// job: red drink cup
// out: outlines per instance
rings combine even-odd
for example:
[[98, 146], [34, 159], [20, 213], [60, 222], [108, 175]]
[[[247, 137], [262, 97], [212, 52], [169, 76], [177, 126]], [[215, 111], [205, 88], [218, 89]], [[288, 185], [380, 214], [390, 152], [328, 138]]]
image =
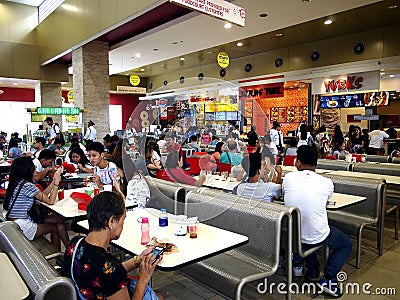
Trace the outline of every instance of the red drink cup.
[[94, 196], [99, 194], [100, 190], [97, 186], [95, 189], [94, 187]]
[[64, 198], [64, 189], [60, 189], [59, 191], [58, 189], [58, 200], [63, 200]]

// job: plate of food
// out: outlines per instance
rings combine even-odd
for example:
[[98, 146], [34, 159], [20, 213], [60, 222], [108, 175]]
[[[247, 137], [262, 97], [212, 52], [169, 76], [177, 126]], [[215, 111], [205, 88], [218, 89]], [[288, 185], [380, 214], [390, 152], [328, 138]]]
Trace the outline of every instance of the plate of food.
[[327, 107], [334, 108], [338, 106], [338, 102], [335, 100], [329, 100], [327, 103]]

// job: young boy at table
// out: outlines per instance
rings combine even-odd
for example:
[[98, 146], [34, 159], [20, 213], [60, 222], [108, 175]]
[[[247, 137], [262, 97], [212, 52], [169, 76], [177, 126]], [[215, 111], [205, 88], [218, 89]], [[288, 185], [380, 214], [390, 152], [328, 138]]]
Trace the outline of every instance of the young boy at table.
[[[318, 157], [315, 147], [307, 145], [303, 145], [298, 148], [296, 164], [297, 172], [291, 172], [286, 175], [283, 182], [284, 203], [288, 206], [294, 206], [298, 207], [301, 213], [301, 237], [303, 249], [307, 250], [319, 245], [327, 245], [331, 253], [324, 270], [324, 275], [319, 278], [319, 263], [315, 253], [312, 253], [305, 258], [306, 268], [307, 268], [306, 277], [310, 280], [319, 280], [317, 284], [324, 292], [334, 297], [339, 297], [343, 294], [338, 285], [337, 275], [348, 259], [352, 249], [352, 244], [347, 236], [335, 227], [328, 224], [328, 218], [326, 208], [327, 201], [331, 198], [334, 190], [334, 186], [332, 180], [315, 173]], [[293, 267], [296, 275], [296, 268], [301, 268], [302, 264], [302, 258], [294, 253], [293, 260]]]
[[105, 185], [113, 185], [113, 179], [118, 176], [118, 171], [115, 163], [105, 160], [104, 146], [99, 142], [92, 142], [87, 149], [89, 158], [91, 165], [95, 167], [91, 169], [86, 168], [80, 169], [87, 173], [93, 173], [94, 175], [91, 181], [97, 184], [98, 187], [101, 188]]

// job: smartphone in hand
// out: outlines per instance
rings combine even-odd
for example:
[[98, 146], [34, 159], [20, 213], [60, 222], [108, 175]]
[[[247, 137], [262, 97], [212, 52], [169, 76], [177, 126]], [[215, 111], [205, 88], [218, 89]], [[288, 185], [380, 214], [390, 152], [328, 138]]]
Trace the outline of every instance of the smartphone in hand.
[[163, 253], [165, 251], [165, 247], [161, 247], [157, 246], [153, 249], [153, 253], [152, 253], [155, 257], [155, 258], [152, 263], [153, 265], [156, 262]]

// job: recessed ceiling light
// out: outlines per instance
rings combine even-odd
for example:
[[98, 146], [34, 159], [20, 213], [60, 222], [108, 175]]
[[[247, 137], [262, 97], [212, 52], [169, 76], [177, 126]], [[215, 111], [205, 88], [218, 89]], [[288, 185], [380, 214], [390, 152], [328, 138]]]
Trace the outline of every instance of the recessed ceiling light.
[[275, 36], [278, 37], [282, 37], [283, 35], [283, 33], [276, 33]]
[[141, 54], [140, 53], [136, 53], [135, 56], [135, 57], [140, 58], [141, 56]]
[[175, 41], [171, 43], [174, 45], [177, 45], [179, 43]]
[[158, 48], [153, 48], [153, 51], [158, 51]]
[[385, 75], [386, 73], [385, 72], [381, 72], [380, 75]]
[[391, 5], [386, 8], [390, 9], [396, 9], [398, 7], [395, 3], [394, 5]]
[[183, 61], [186, 59], [183, 57], [181, 57], [180, 60]]
[[298, 83], [294, 83], [294, 86], [298, 86]]
[[242, 42], [238, 42], [236, 45], [239, 47], [243, 46], [243, 43]]
[[392, 78], [396, 76], [392, 74], [388, 76], [390, 77], [391, 78]]
[[327, 20], [323, 22], [325, 23], [323, 24], [328, 25], [330, 25], [334, 22], [330, 19]]
[[160, 63], [159, 66], [163, 67], [165, 65], [162, 63]]
[[211, 51], [209, 51], [208, 54], [213, 54], [213, 52]]
[[141, 68], [140, 71], [143, 72], [146, 70], [143, 68]]
[[230, 29], [232, 26], [232, 24], [230, 23], [225, 23], [224, 28], [226, 29]]
[[302, 2], [306, 3], [311, 2], [313, 1], [311, 0], [302, 0]]
[[261, 13], [260, 15], [259, 13], [259, 17], [264, 18], [268, 16], [269, 15], [265, 13]]

